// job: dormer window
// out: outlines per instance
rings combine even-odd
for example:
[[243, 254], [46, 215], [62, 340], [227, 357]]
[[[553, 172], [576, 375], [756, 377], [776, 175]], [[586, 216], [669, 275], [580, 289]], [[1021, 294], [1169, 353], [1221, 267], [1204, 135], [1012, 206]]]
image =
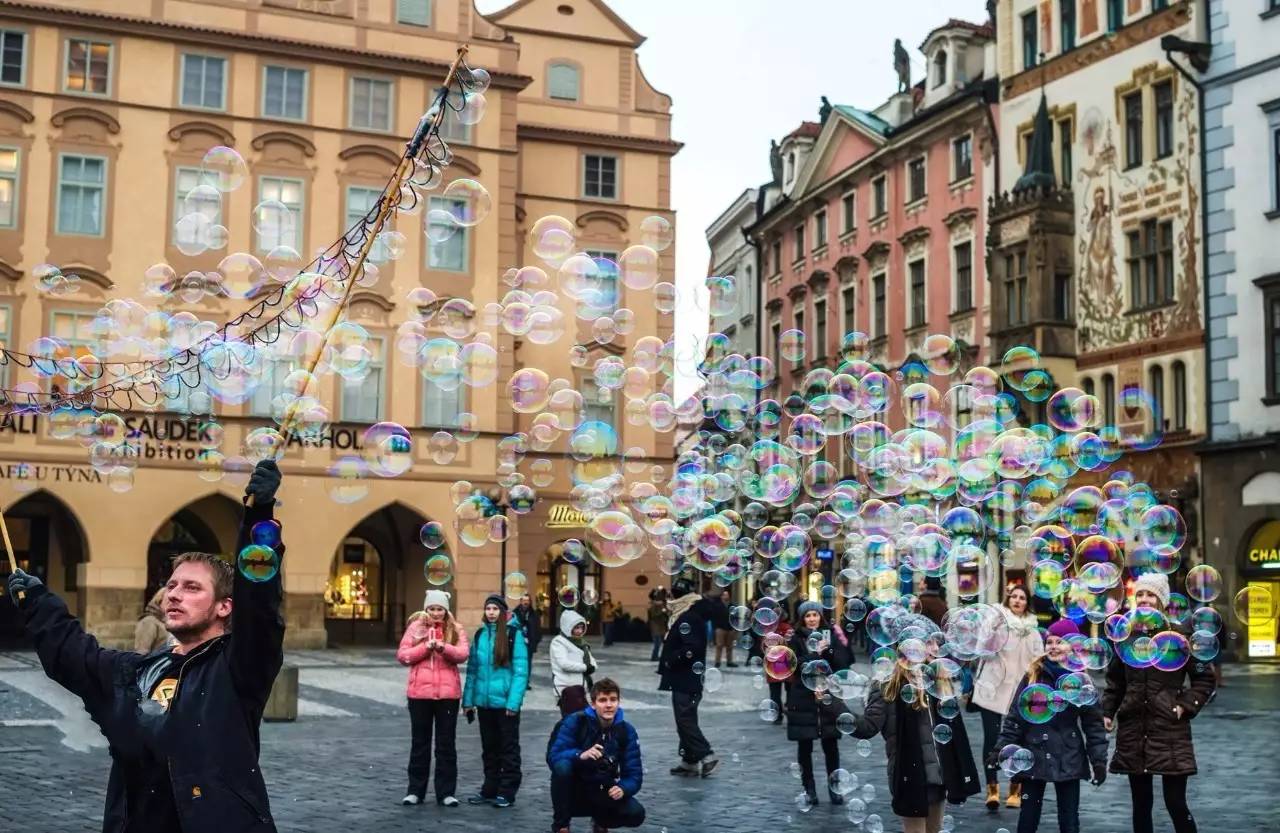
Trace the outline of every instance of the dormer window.
[[948, 56], [946, 50], [939, 50], [935, 55], [933, 62], [934, 75], [933, 86], [935, 88], [943, 86], [947, 81], [947, 60]]
[[794, 151], [787, 153], [784, 178], [786, 183], [790, 184], [794, 178], [796, 165], [796, 155]]

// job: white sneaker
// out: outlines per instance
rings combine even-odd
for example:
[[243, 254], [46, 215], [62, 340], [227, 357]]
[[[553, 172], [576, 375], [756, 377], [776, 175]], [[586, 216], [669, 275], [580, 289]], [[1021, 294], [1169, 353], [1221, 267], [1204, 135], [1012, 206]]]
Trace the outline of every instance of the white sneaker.
[[420, 803], [420, 800], [418, 796], [414, 794], [408, 794], [402, 799], [401, 804], [406, 806], [411, 805], [416, 805]]
[[458, 807], [460, 804], [459, 800], [453, 796], [447, 796], [439, 800], [440, 805], [451, 808]]

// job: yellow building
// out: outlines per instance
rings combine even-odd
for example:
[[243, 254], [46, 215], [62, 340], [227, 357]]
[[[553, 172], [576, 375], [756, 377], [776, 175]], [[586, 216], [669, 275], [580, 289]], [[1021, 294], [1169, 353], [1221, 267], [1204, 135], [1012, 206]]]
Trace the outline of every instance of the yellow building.
[[[410, 0], [43, 0], [38, 5], [0, 0], [0, 342], [25, 353], [42, 335], [93, 348], [92, 319], [107, 300], [129, 297], [170, 314], [188, 310], [203, 320], [225, 321], [253, 302], [205, 295], [146, 297], [143, 272], [160, 261], [180, 275], [213, 271], [228, 252], [264, 253], [282, 232], [306, 260], [342, 235], [375, 201], [461, 42], [470, 45], [469, 63], [492, 72], [485, 117], [473, 127], [452, 120], [444, 129], [455, 157], [444, 179], [475, 178], [494, 198], [491, 216], [442, 245], [428, 242], [421, 212], [397, 218], [406, 242], [402, 257], [382, 264], [380, 281], [355, 293], [348, 315], [379, 344], [369, 376], [352, 388], [326, 376], [318, 393], [335, 420], [319, 447], [291, 446], [282, 461], [287, 640], [295, 648], [346, 642], [384, 643], [397, 637], [407, 614], [421, 607], [427, 556], [417, 531], [428, 519], [443, 523], [456, 611], [472, 625], [484, 596], [501, 586], [501, 546], [461, 547], [454, 532], [452, 486], [463, 479], [483, 492], [496, 487], [500, 439], [528, 427], [530, 418], [513, 413], [505, 382], [513, 370], [534, 365], [587, 391], [582, 369], [571, 365], [568, 347], [583, 342], [592, 357], [623, 353], [642, 335], [670, 336], [649, 294], [618, 285], [617, 302], [636, 314], [631, 334], [598, 345], [567, 299], [560, 300], [569, 331], [552, 345], [536, 345], [484, 320], [501, 358], [496, 384], [444, 393], [394, 355], [396, 327], [419, 313], [405, 298], [413, 287], [470, 300], [478, 311], [503, 299], [507, 268], [539, 263], [524, 241], [537, 218], [558, 213], [576, 224], [581, 250], [616, 254], [637, 241], [642, 219], [670, 212], [670, 99], [646, 83], [634, 54], [643, 39], [598, 0], [523, 0], [487, 18], [465, 3]], [[20, 563], [65, 596], [87, 625], [109, 644], [128, 639], [147, 592], [163, 580], [169, 555], [192, 548], [231, 553], [243, 474], [202, 479], [196, 456], [209, 439], [191, 415], [161, 411], [125, 414], [141, 461], [130, 488], [92, 468], [83, 447], [34, 414], [6, 414], [0, 427], [0, 496]], [[555, 475], [530, 514], [512, 517], [506, 569], [524, 571], [532, 588], [549, 593], [569, 582], [605, 592], [638, 613], [652, 579], [650, 558], [610, 571], [555, 562], [558, 542], [579, 535], [582, 518], [570, 508], [570, 465], [563, 437], [545, 453]], [[178, 225], [205, 152], [217, 144], [234, 147], [249, 165], [245, 184], [202, 208], [228, 229], [227, 246], [192, 256]], [[364, 498], [340, 503], [331, 467], [344, 455], [373, 453], [362, 442], [369, 422], [402, 423], [414, 436], [413, 466], [397, 478], [361, 480]], [[639, 449], [636, 469], [671, 460], [670, 436], [628, 423], [618, 402], [590, 402], [593, 418], [613, 420], [621, 449]], [[265, 424], [272, 387], [265, 383], [247, 403], [216, 407], [226, 456], [240, 454], [244, 435]], [[446, 465], [433, 462], [429, 440], [436, 431], [455, 429], [462, 412], [475, 414], [477, 434]], [[297, 221], [284, 232], [255, 230], [255, 205], [280, 200]], [[37, 266], [47, 262], [81, 278], [75, 294], [39, 292]], [[50, 384], [14, 362], [0, 367], [2, 387]], [[16, 637], [14, 609], [0, 602], [0, 639]], [[661, 280], [672, 280], [674, 246], [661, 255]]]

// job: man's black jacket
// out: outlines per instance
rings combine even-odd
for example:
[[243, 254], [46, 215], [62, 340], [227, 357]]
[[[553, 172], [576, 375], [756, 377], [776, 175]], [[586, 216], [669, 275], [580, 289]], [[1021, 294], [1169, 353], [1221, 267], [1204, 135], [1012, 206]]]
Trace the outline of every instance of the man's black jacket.
[[[280, 615], [281, 581], [279, 570], [273, 579], [257, 584], [235, 572], [231, 632], [194, 648], [181, 672], [179, 686], [166, 714], [159, 714], [139, 684], [139, 671], [160, 657], [105, 649], [81, 628], [62, 600], [42, 586], [30, 591], [21, 609], [47, 676], [78, 696], [109, 742], [113, 762], [106, 794], [103, 833], [179, 833], [154, 829], [155, 819], [166, 815], [142, 785], [148, 780], [145, 768], [165, 765], [183, 833], [267, 833], [275, 829], [259, 764], [259, 727], [264, 707], [283, 660], [284, 622]], [[246, 507], [236, 551], [247, 545], [251, 525], [272, 518], [272, 506]]]

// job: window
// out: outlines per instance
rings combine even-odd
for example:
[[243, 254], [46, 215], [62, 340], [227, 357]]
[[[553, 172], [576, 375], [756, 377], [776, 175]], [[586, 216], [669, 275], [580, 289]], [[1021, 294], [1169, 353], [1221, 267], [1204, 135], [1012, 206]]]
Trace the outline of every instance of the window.
[[267, 66], [264, 70], [264, 87], [262, 111], [264, 116], [294, 120], [302, 120], [306, 118], [306, 102], [308, 74], [304, 69], [276, 66]]
[[953, 140], [953, 181], [960, 181], [972, 177], [972, 134], [967, 134]]
[[[360, 222], [375, 208], [382, 193], [380, 189], [371, 187], [359, 186], [348, 186], [346, 194], [345, 229], [350, 229]], [[387, 245], [381, 240], [375, 240], [369, 252], [368, 261], [375, 264], [381, 264], [390, 260], [390, 255]]]
[[598, 421], [610, 426], [615, 426], [615, 392], [607, 388], [600, 387], [592, 375], [583, 377], [579, 389], [583, 397], [584, 413], [584, 421]]
[[579, 69], [574, 65], [562, 63], [557, 63], [550, 66], [548, 72], [548, 93], [550, 98], [555, 99], [573, 101], [579, 101], [580, 89]]
[[873, 202], [872, 211], [872, 219], [876, 219], [885, 215], [887, 211], [887, 180], [885, 176], [881, 176], [872, 181]]
[[908, 203], [914, 202], [925, 197], [925, 160], [923, 156], [908, 162]]
[[827, 245], [827, 213], [824, 208], [815, 213], [814, 218], [814, 227], [815, 231], [814, 240], [814, 250], [821, 249]]
[[420, 26], [429, 26], [431, 19], [431, 0], [396, 0], [396, 18], [398, 23]]
[[1076, 0], [1060, 0], [1061, 50], [1066, 53], [1076, 47]]
[[1168, 0], [1152, 0], [1152, 7], [1153, 11], [1161, 10], [1168, 7]]
[[67, 44], [64, 86], [65, 91], [107, 96], [109, 92], [109, 78], [112, 48], [110, 43], [83, 39], [68, 39]]
[[972, 387], [968, 385], [956, 385], [955, 390], [955, 429], [965, 429], [972, 421], [973, 404], [972, 399]]
[[964, 242], [953, 247], [956, 275], [956, 281], [955, 312], [961, 312], [973, 309], [972, 272], [972, 242]]
[[198, 213], [202, 215], [212, 224], [218, 224], [222, 222], [221, 211], [222, 207], [221, 198], [207, 189], [195, 190], [201, 183], [201, 170], [197, 168], [181, 167], [175, 171], [174, 216], [174, 245], [180, 248], [192, 247], [199, 250], [203, 245], [199, 228], [191, 228], [188, 224], [177, 225], [178, 221], [187, 214]]
[[[793, 328], [801, 333], [805, 333], [805, 313], [803, 305], [795, 307], [793, 314]], [[804, 361], [802, 356], [793, 362], [793, 366], [798, 366]], [[803, 304], [803, 300], [799, 303]]]
[[1066, 322], [1072, 319], [1072, 284], [1070, 272], [1055, 272], [1053, 282], [1053, 313], [1056, 320]]
[[843, 333], [847, 334], [855, 331], [855, 290], [853, 286], [849, 286], [842, 289], [841, 298], [843, 325]]
[[1021, 17], [1023, 70], [1035, 67], [1038, 62], [1038, 44], [1037, 15], [1036, 11], [1032, 10]]
[[424, 381], [422, 408], [422, 424], [427, 427], [440, 428], [455, 428], [461, 426], [460, 415], [466, 411], [466, 386], [462, 383], [452, 390], [447, 390], [430, 381]]
[[619, 303], [618, 288], [619, 270], [617, 264], [618, 253], [614, 251], [600, 250], [588, 250], [584, 252], [596, 262], [592, 283], [592, 290], [580, 297], [580, 306], [589, 307], [593, 314], [589, 320], [612, 314], [618, 309]]
[[1028, 319], [1026, 290], [1027, 284], [1027, 255], [1025, 249], [1013, 254], [1005, 255], [1005, 302], [1008, 325], [1018, 325], [1026, 323]]
[[772, 350], [771, 355], [774, 362], [775, 366], [781, 361], [780, 350], [780, 342], [782, 329], [780, 321], [773, 321], [770, 328]]
[[874, 306], [873, 329], [873, 337], [880, 338], [887, 335], [886, 284], [886, 277], [883, 273], [872, 278], [873, 289], [873, 302]]
[[25, 80], [25, 51], [26, 37], [25, 32], [6, 30], [0, 32], [0, 84], [9, 85], [22, 85]]
[[1266, 376], [1266, 396], [1267, 404], [1273, 404], [1280, 399], [1280, 284], [1274, 284], [1264, 290], [1264, 311], [1265, 347], [1267, 371]]
[[1062, 187], [1070, 188], [1073, 175], [1073, 161], [1072, 150], [1074, 129], [1072, 120], [1065, 119], [1058, 122], [1060, 170], [1061, 175], [1060, 179]]
[[350, 127], [355, 128], [382, 131], [389, 131], [392, 127], [392, 81], [384, 79], [355, 77], [351, 79]]
[[259, 203], [268, 202], [267, 206], [260, 208], [256, 217], [258, 232], [258, 249], [262, 252], [268, 252], [279, 246], [286, 246], [300, 252], [302, 248], [302, 221], [304, 184], [302, 180], [276, 177], [261, 177], [259, 181]]
[[1173, 430], [1182, 431], [1187, 429], [1187, 390], [1186, 367], [1182, 361], [1174, 361], [1172, 365], [1173, 405]]
[[1104, 425], [1109, 426], [1115, 426], [1115, 413], [1116, 393], [1114, 377], [1109, 373], [1105, 373], [1102, 378], [1102, 400]]
[[1086, 395], [1095, 396], [1095, 385], [1094, 380], [1090, 377], [1086, 377], [1083, 379], [1082, 386], [1083, 391]]
[[853, 231], [855, 227], [855, 192], [850, 192], [842, 196], [842, 234], [847, 234]]
[[0, 147], [0, 228], [12, 228], [16, 227], [18, 215], [19, 150], [15, 148]]
[[[465, 227], [458, 227], [450, 220], [447, 227], [457, 229], [442, 242], [428, 242], [428, 267], [432, 269], [461, 272], [467, 271], [469, 263], [469, 229]], [[447, 211], [456, 215], [464, 211], [466, 207], [464, 201], [440, 197], [430, 197], [429, 209]], [[432, 227], [441, 227], [440, 233], [429, 235], [433, 237], [444, 237], [448, 232], [443, 230], [444, 223], [431, 222]]]
[[1174, 148], [1174, 107], [1173, 82], [1169, 80], [1154, 84], [1156, 144], [1156, 159], [1162, 159], [1172, 155]]
[[59, 171], [57, 227], [58, 234], [100, 236], [104, 233], [105, 216], [106, 158], [72, 155], [61, 155]]
[[804, 258], [806, 253], [805, 244], [805, 227], [803, 223], [794, 227], [793, 232], [793, 261], [798, 261]]
[[182, 76], [180, 96], [180, 106], [218, 110], [224, 110], [225, 103], [226, 59], [217, 57], [191, 54], [183, 54], [181, 60]]
[[284, 402], [276, 400], [285, 392], [285, 381], [296, 367], [293, 358], [281, 356], [273, 352], [269, 352], [262, 357], [258, 378], [258, 383], [251, 396], [249, 412], [252, 416], [263, 417], [283, 417], [283, 413], [276, 413], [288, 407], [276, 408]]
[[[50, 335], [66, 346], [46, 355], [51, 358], [60, 360], [70, 358], [79, 359], [89, 355], [102, 355], [101, 346], [94, 333], [97, 314], [92, 312], [62, 311], [53, 311], [51, 315]], [[58, 373], [49, 379], [49, 390], [73, 393], [94, 386], [95, 382], [82, 379], [73, 380]]]
[[1143, 222], [1139, 228], [1127, 233], [1130, 304], [1132, 311], [1157, 306], [1174, 300], [1174, 289], [1173, 230], [1171, 221], [1161, 222], [1152, 219]]
[[1151, 410], [1152, 430], [1158, 433], [1163, 433], [1165, 429], [1164, 416], [1164, 378], [1163, 367], [1155, 365], [1149, 370], [1149, 393], [1152, 405]]
[[617, 199], [618, 195], [617, 180], [617, 157], [588, 154], [584, 158], [584, 196], [591, 198], [608, 199]]
[[1123, 26], [1124, 11], [1123, 10], [1124, 0], [1107, 0], [1107, 28], [1109, 32], [1114, 32]]
[[[10, 331], [11, 323], [11, 309], [7, 306], [0, 306], [0, 349], [7, 348], [11, 342], [11, 335]], [[9, 362], [5, 362], [0, 368], [0, 387], [9, 388]]]
[[1274, 181], [1274, 210], [1280, 211], [1280, 126], [1273, 131], [1273, 157], [1272, 161], [1273, 169], [1272, 173]]
[[933, 60], [933, 82], [932, 86], [935, 88], [942, 86], [947, 82], [947, 62], [948, 58], [946, 50], [939, 50], [936, 54]]
[[825, 298], [819, 298], [814, 300], [814, 357], [821, 359], [827, 355], [827, 302]]
[[463, 123], [458, 119], [456, 111], [450, 107], [446, 107], [444, 116], [439, 127], [439, 137], [447, 142], [469, 143], [471, 138], [471, 126]]
[[925, 322], [926, 300], [925, 271], [925, 260], [919, 259], [908, 264], [911, 304], [910, 327], [924, 326]]
[[1141, 165], [1143, 161], [1143, 92], [1139, 90], [1124, 97], [1123, 101], [1125, 118], [1125, 160], [1126, 168], [1132, 168]]
[[366, 374], [359, 379], [341, 379], [341, 419], [346, 422], [373, 423], [382, 420], [384, 393], [383, 389], [385, 353], [382, 338], [370, 337], [364, 344], [372, 355]]
[[771, 243], [771, 258], [774, 274], [780, 273], [783, 265], [782, 260], [782, 246], [781, 241], [776, 240]]
[[788, 154], [786, 160], [786, 167], [785, 178], [787, 183], [791, 182], [796, 172], [796, 153], [793, 151]]

